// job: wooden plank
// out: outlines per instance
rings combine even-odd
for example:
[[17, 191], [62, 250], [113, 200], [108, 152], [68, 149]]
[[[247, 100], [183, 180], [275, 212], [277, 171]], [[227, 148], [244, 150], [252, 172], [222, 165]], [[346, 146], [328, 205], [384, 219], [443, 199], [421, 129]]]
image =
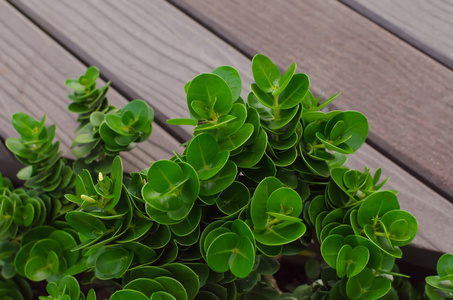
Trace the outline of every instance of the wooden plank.
[[453, 6], [451, 1], [433, 0], [429, 1], [419, 0], [401, 0], [397, 1], [387, 0], [374, 1], [358, 0], [339, 0], [414, 46], [453, 70], [453, 53], [451, 50], [453, 47], [453, 21], [451, 17], [453, 13]]
[[[189, 116], [185, 102], [184, 84], [189, 80], [201, 72], [209, 72], [220, 65], [231, 65], [240, 66], [240, 71], [250, 68], [250, 62], [246, 57], [238, 55], [236, 50], [224, 43], [216, 43], [214, 35], [206, 31], [197, 30], [197, 24], [170, 5], [162, 1], [147, 2], [134, 0], [130, 2], [112, 1], [107, 4], [100, 1], [84, 1], [80, 2], [68, 1], [16, 1], [11, 1], [46, 30], [50, 31], [57, 40], [76, 53], [83, 61], [101, 68], [105, 76], [115, 83], [116, 87], [131, 98], [141, 98], [150, 103], [155, 110], [157, 119], [162, 120], [160, 124], [181, 140], [188, 138], [191, 128], [166, 127], [165, 120], [169, 118]], [[251, 77], [246, 77], [244, 82], [251, 82]]]
[[[167, 3], [163, 2], [148, 2], [132, 1], [128, 2], [110, 1], [108, 6], [100, 2], [85, 2], [75, 5], [68, 1], [53, 2], [51, 7], [44, 2], [26, 1], [14, 3], [18, 6], [62, 43], [93, 64], [102, 65], [104, 70], [109, 70], [108, 74], [121, 79], [123, 92], [133, 90], [134, 94], [146, 99], [147, 95], [156, 95], [152, 104], [170, 117], [182, 117], [187, 115], [184, 93], [181, 86], [198, 73], [211, 70], [222, 64], [230, 64], [236, 66], [242, 74], [245, 88], [251, 83], [250, 61], [204, 28]], [[404, 208], [414, 213], [420, 208], [427, 210], [417, 214], [421, 230], [413, 244], [418, 247], [435, 251], [445, 252], [453, 250], [453, 239], [438, 238], [432, 235], [441, 232], [446, 227], [453, 227], [453, 205], [418, 181], [412, 176], [368, 146], [364, 146], [364, 150], [359, 151], [352, 160], [360, 170], [365, 164], [373, 168], [383, 165], [385, 174], [391, 174], [396, 178], [388, 183], [388, 188], [401, 190], [399, 198]], [[165, 98], [156, 92], [157, 88], [165, 93]], [[159, 74], [158, 70], [167, 70], [166, 74]], [[127, 71], [132, 65], [135, 72]], [[437, 218], [440, 207], [442, 214]], [[126, 34], [133, 31], [133, 36]], [[155, 82], [161, 83], [158, 87]]]
[[369, 141], [405, 168], [453, 201], [453, 121], [453, 72], [359, 14], [335, 0], [320, 1], [280, 0], [266, 2], [258, 0], [240, 1], [170, 0], [176, 5], [246, 54], [251, 56], [258, 52], [269, 55], [283, 69], [295, 60], [310, 77], [313, 88], [330, 96], [339, 91], [343, 93], [342, 98], [333, 105], [342, 110], [357, 110], [366, 114], [370, 124]]
[[[67, 97], [69, 89], [64, 86], [64, 80], [68, 78], [79, 77], [87, 68], [28, 20], [8, 3], [1, 1], [0, 8], [0, 135], [3, 139], [13, 136], [19, 136], [11, 124], [10, 118], [13, 113], [19, 111], [27, 112], [36, 118], [40, 118], [47, 113], [47, 124], [57, 123], [57, 132], [56, 139], [61, 141], [61, 147], [65, 157], [74, 158], [69, 148], [74, 137], [73, 131], [77, 126], [76, 115], [68, 112], [66, 108], [70, 101]], [[126, 170], [133, 171], [149, 167], [149, 161], [172, 157], [172, 150], [177, 150], [179, 143], [161, 128], [155, 125], [150, 140], [140, 144], [132, 151], [123, 155]], [[122, 108], [128, 101], [112, 88], [109, 93], [109, 99], [112, 104]]]

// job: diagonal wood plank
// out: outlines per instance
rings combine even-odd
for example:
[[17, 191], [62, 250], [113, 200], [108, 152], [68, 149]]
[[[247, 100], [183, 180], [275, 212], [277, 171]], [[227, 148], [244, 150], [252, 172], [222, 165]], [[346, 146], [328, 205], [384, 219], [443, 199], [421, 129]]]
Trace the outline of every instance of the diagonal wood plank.
[[451, 17], [453, 13], [453, 2], [449, 1], [435, 0], [428, 1], [420, 0], [402, 0], [398, 1], [386, 0], [375, 1], [355, 0], [339, 0], [388, 30], [453, 70], [453, 29], [453, 20]]
[[[150, 103], [155, 110], [157, 119], [161, 120], [160, 124], [181, 140], [188, 139], [191, 128], [182, 129], [174, 126], [166, 127], [165, 119], [181, 116], [188, 117], [183, 87], [186, 82], [201, 72], [209, 72], [220, 65], [238, 65], [240, 71], [248, 69], [251, 62], [244, 56], [238, 55], [236, 50], [224, 43], [217, 43], [214, 35], [206, 31], [197, 30], [196, 23], [186, 17], [181, 19], [182, 14], [167, 3], [155, 0], [150, 2], [136, 1], [129, 2], [119, 1], [112, 1], [108, 4], [97, 1], [63, 1], [53, 2], [49, 1], [11, 2], [31, 16], [43, 29], [52, 31], [52, 35], [84, 61], [92, 65], [96, 65], [103, 70], [103, 74], [113, 82], [116, 87], [131, 98], [141, 98]], [[251, 77], [245, 77], [246, 82], [251, 82]]]
[[295, 60], [311, 78], [316, 91], [331, 95], [339, 91], [343, 92], [342, 100], [336, 102], [334, 106], [341, 109], [358, 110], [366, 114], [370, 124], [369, 141], [407, 169], [453, 201], [453, 121], [453, 72], [339, 2], [333, 0], [321, 1], [280, 0], [268, 2], [260, 0], [240, 1], [170, 0], [175, 4], [245, 53], [250, 56], [258, 52], [266, 54], [273, 58], [282, 69]]
[[[64, 86], [64, 79], [80, 76], [87, 68], [29, 21], [8, 3], [1, 1], [0, 6], [0, 135], [3, 139], [13, 136], [18, 136], [11, 124], [10, 118], [14, 112], [21, 111], [28, 113], [38, 119], [47, 114], [47, 124], [57, 123], [57, 131], [56, 140], [60, 140], [62, 149], [65, 157], [74, 158], [69, 148], [74, 137], [73, 131], [77, 127], [76, 116], [65, 109], [70, 102], [66, 95], [71, 91]], [[150, 140], [140, 144], [131, 152], [122, 154], [125, 165], [125, 170], [134, 171], [148, 167], [150, 162], [159, 159], [172, 157], [172, 150], [177, 150], [179, 143], [161, 128], [155, 125]], [[112, 104], [122, 108], [128, 101], [112, 88], [109, 93], [109, 99]]]
[[[167, 3], [160, 1], [143, 2], [137, 1], [110, 1], [108, 5], [102, 2], [81, 2], [76, 5], [69, 1], [54, 2], [50, 5], [44, 1], [15, 1], [14, 3], [42, 27], [79, 56], [93, 64], [100, 65], [109, 79], [117, 78], [122, 90], [150, 101], [155, 107], [159, 107], [164, 117], [182, 117], [187, 116], [183, 84], [200, 72], [209, 71], [222, 64], [230, 64], [236, 66], [243, 77], [246, 90], [251, 81], [250, 61], [204, 28]], [[421, 230], [413, 245], [426, 249], [443, 252], [453, 249], [453, 239], [439, 238], [445, 227], [453, 228], [453, 205], [427, 187], [389, 160], [374, 150], [367, 144], [351, 160], [351, 164], [361, 170], [365, 164], [374, 169], [381, 165], [384, 170], [383, 175], [393, 175], [388, 188], [399, 189], [403, 208], [414, 213], [419, 221]], [[186, 139], [191, 128], [184, 130]], [[153, 96], [151, 101], [149, 95]]]

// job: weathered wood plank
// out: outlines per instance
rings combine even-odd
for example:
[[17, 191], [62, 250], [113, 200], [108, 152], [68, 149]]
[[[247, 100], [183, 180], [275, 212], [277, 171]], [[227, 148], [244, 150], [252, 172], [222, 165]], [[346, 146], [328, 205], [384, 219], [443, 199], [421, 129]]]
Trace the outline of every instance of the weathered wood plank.
[[[77, 126], [76, 115], [68, 112], [66, 108], [70, 101], [67, 97], [69, 90], [64, 85], [64, 79], [78, 77], [85, 71], [86, 67], [82, 64], [6, 2], [0, 1], [0, 8], [0, 135], [3, 139], [13, 136], [18, 136], [11, 124], [10, 118], [14, 112], [21, 111], [28, 113], [38, 119], [47, 114], [47, 124], [56, 123], [58, 128], [56, 138], [62, 142], [61, 147], [65, 157], [74, 158], [69, 148], [74, 137], [73, 131]], [[154, 125], [151, 140], [138, 145], [136, 149], [123, 155], [126, 170], [133, 171], [148, 167], [150, 161], [172, 157], [172, 150], [177, 150], [179, 143], [159, 126]], [[109, 93], [109, 101], [116, 106], [121, 107], [128, 103], [126, 99], [112, 88]]]
[[266, 54], [273, 58], [282, 69], [295, 60], [310, 77], [315, 91], [331, 95], [339, 91], [343, 92], [342, 99], [336, 102], [334, 106], [341, 109], [357, 110], [366, 114], [369, 119], [370, 127], [369, 141], [409, 171], [439, 190], [446, 197], [453, 201], [453, 121], [453, 85], [453, 72], [359, 14], [335, 0], [319, 1], [282, 0], [278, 1], [240, 1], [170, 0], [175, 4], [245, 53], [251, 56], [258, 52]]
[[401, 0], [397, 1], [387, 0], [374, 1], [358, 0], [339, 0], [414, 46], [453, 70], [453, 53], [451, 50], [453, 47], [453, 21], [451, 17], [453, 14], [453, 4], [451, 1], [433, 0], [429, 1], [419, 0]]
[[[250, 61], [175, 8], [164, 2], [146, 2], [132, 1], [128, 2], [112, 1], [107, 5], [96, 2], [82, 2], [76, 6], [67, 1], [54, 2], [49, 7], [45, 2], [25, 1], [15, 3], [56, 38], [92, 64], [101, 65], [103, 70], [108, 70], [108, 79], [117, 78], [122, 90], [147, 99], [149, 94], [155, 97], [151, 103], [168, 117], [180, 117], [187, 116], [185, 96], [182, 88], [183, 84], [200, 72], [209, 71], [222, 64], [231, 64], [238, 68], [243, 77], [246, 90], [251, 81]], [[363, 150], [359, 151], [352, 160], [356, 168], [363, 169], [364, 163], [374, 169], [383, 165], [384, 174], [392, 175], [393, 179], [388, 184], [388, 188], [401, 190], [400, 198], [403, 208], [417, 214], [422, 229], [414, 242], [415, 246], [436, 251], [446, 252], [453, 250], [453, 239], [436, 238], [432, 235], [445, 227], [453, 227], [453, 205], [425, 186], [389, 160], [368, 146], [364, 146]], [[435, 217], [439, 212], [441, 207], [441, 217]], [[166, 74], [160, 74], [158, 70], [164, 70]]]
[[[197, 24], [170, 5], [162, 1], [112, 1], [107, 4], [99, 1], [60, 1], [56, 2], [44, 1], [11, 1], [64, 45], [76, 53], [83, 61], [101, 68], [104, 75], [112, 81], [118, 89], [132, 98], [141, 98], [150, 103], [155, 109], [157, 118], [164, 121], [169, 118], [189, 116], [185, 102], [184, 84], [192, 78], [202, 72], [209, 72], [220, 65], [231, 65], [240, 66], [240, 71], [249, 68], [250, 62], [246, 57], [238, 56], [237, 51], [224, 43], [216, 43], [216, 37], [207, 31], [198, 30]], [[180, 139], [187, 139], [191, 129], [172, 126], [169, 130]], [[251, 82], [250, 77], [245, 77], [246, 82]], [[160, 124], [165, 128], [165, 122]]]

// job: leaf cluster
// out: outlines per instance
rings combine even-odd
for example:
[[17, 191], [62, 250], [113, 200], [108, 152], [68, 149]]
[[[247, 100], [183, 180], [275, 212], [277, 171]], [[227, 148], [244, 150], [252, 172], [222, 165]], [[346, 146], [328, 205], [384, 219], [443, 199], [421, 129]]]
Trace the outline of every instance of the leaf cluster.
[[75, 91], [67, 97], [74, 102], [67, 107], [69, 111], [78, 114], [79, 127], [76, 131], [76, 136], [72, 144], [72, 152], [77, 158], [74, 168], [79, 174], [84, 168], [94, 172], [110, 172], [110, 166], [114, 158], [119, 152], [132, 150], [136, 143], [142, 142], [150, 136], [152, 129], [152, 122], [154, 118], [154, 113], [151, 107], [142, 100], [133, 100], [121, 109], [109, 105], [107, 97], [110, 82], [99, 88], [96, 88], [96, 81], [99, 76], [99, 70], [95, 67], [89, 67], [84, 75], [76, 79], [68, 79], [64, 84]]
[[[96, 89], [99, 70], [92, 66], [80, 78], [67, 80], [66, 85], [74, 90], [68, 110], [78, 114], [79, 125], [73, 145], [73, 152], [78, 158], [72, 167], [61, 156], [57, 143], [53, 143], [56, 126], [45, 127], [45, 118], [37, 121], [22, 113], [13, 115], [13, 124], [22, 137], [7, 140], [8, 147], [26, 166], [19, 174], [29, 189], [14, 189], [8, 180], [0, 177], [0, 264], [4, 280], [0, 282], [0, 290], [13, 299], [30, 299], [23, 277], [33, 281], [47, 280], [48, 295], [39, 299], [95, 300], [97, 296], [94, 288], [86, 295], [81, 292], [81, 285], [103, 285], [111, 291], [110, 300], [135, 299], [215, 299], [396, 299], [412, 290], [404, 275], [400, 274], [395, 261], [403, 256], [401, 248], [413, 240], [418, 230], [417, 222], [411, 214], [400, 209], [396, 191], [383, 189], [386, 180], [380, 181], [380, 168], [372, 175], [367, 167], [363, 172], [345, 167], [347, 156], [358, 150], [365, 141], [369, 123], [364, 115], [355, 111], [325, 111], [326, 106], [337, 98], [337, 94], [321, 102], [310, 92], [310, 80], [305, 73], [296, 73], [296, 64], [292, 64], [283, 74], [268, 57], [258, 54], [252, 59], [253, 84], [247, 97], [241, 98], [242, 80], [237, 70], [227, 65], [197, 76], [184, 86], [190, 118], [170, 119], [168, 124], [193, 126], [193, 138], [185, 143], [184, 153], [151, 163], [149, 168], [128, 174], [124, 173], [121, 159], [117, 154], [148, 138], [152, 130], [153, 111], [143, 100], [134, 100], [121, 109], [108, 105], [107, 94], [109, 83]], [[322, 262], [311, 259], [306, 265], [308, 280], [290, 292], [278, 293], [269, 278], [279, 270], [278, 256], [301, 254], [311, 242], [319, 242]], [[451, 256], [445, 255], [439, 261], [438, 276], [427, 277], [426, 295], [431, 299], [451, 298]]]

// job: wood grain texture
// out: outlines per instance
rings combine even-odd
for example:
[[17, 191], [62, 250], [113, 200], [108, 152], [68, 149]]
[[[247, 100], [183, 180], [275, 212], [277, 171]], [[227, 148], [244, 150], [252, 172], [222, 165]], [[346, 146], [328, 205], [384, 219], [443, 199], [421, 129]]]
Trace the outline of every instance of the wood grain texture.
[[361, 111], [368, 117], [370, 126], [369, 141], [406, 169], [436, 188], [453, 202], [453, 86], [453, 72], [346, 6], [334, 0], [321, 1], [281, 0], [272, 1], [254, 0], [246, 1], [170, 0], [175, 4], [245, 53], [251, 56], [257, 53], [263, 53], [273, 58], [279, 67], [286, 68], [295, 60], [299, 65], [299, 69], [310, 75], [313, 90], [324, 93], [329, 96], [340, 91], [344, 94], [333, 105], [340, 109]]
[[[246, 92], [251, 81], [250, 61], [204, 28], [167, 3], [159, 1], [142, 2], [132, 1], [126, 7], [126, 2], [112, 1], [107, 5], [96, 2], [82, 2], [76, 6], [67, 1], [52, 2], [52, 7], [44, 1], [14, 1], [18, 6], [62, 43], [93, 64], [101, 65], [103, 70], [109, 70], [108, 75], [120, 82], [122, 90], [129, 91], [149, 101], [170, 117], [187, 117], [186, 102], [182, 87], [184, 83], [200, 72], [209, 71], [222, 64], [230, 64], [237, 67], [241, 73]], [[365, 146], [351, 161], [361, 171], [365, 164], [373, 168], [384, 166], [384, 173], [395, 177], [387, 186], [401, 191], [399, 198], [404, 208], [414, 213], [420, 208], [419, 219], [424, 228], [414, 242], [414, 246], [435, 251], [445, 252], [453, 250], [453, 239], [439, 239], [432, 236], [445, 226], [453, 227], [453, 205], [422, 184], [413, 177], [369, 146]], [[441, 217], [432, 217], [439, 213], [441, 207]], [[125, 32], [133, 33], [133, 37]]]
[[[245, 56], [239, 55], [235, 49], [225, 43], [219, 43], [214, 35], [205, 30], [200, 30], [198, 24], [166, 2], [157, 0], [145, 1], [109, 1], [107, 5], [102, 1], [36, 1], [11, 1], [63, 44], [74, 52], [83, 60], [102, 69], [104, 75], [108, 78], [125, 94], [132, 98], [141, 98], [151, 104], [155, 110], [157, 119], [162, 120], [161, 125], [182, 140], [189, 138], [192, 128], [166, 127], [165, 120], [176, 117], [189, 117], [183, 87], [185, 83], [201, 72], [209, 72], [221, 65], [234, 65], [241, 71], [250, 69], [250, 62]], [[251, 83], [251, 77], [244, 77], [245, 82]]]
[[360, 0], [339, 0], [414, 46], [453, 70], [453, 6], [453, 1], [431, 0], [401, 0], [397, 1], [387, 0], [374, 1]]
[[[73, 131], [77, 126], [76, 115], [67, 111], [67, 105], [72, 102], [66, 97], [70, 90], [64, 86], [64, 79], [69, 78], [76, 78], [85, 72], [86, 67], [77, 60], [29, 21], [8, 3], [1, 1], [0, 6], [0, 136], [4, 139], [13, 136], [19, 136], [11, 124], [10, 118], [14, 112], [23, 111], [38, 119], [47, 114], [47, 124], [57, 123], [57, 132], [56, 139], [61, 141], [61, 147], [65, 157], [74, 158], [69, 148], [74, 137]], [[179, 143], [161, 128], [154, 125], [151, 139], [138, 145], [134, 150], [122, 154], [126, 170], [133, 171], [148, 167], [150, 162], [159, 159], [172, 157], [172, 150], [177, 150]], [[123, 107], [128, 101], [112, 88], [109, 93], [109, 99], [112, 104], [118, 107]]]

